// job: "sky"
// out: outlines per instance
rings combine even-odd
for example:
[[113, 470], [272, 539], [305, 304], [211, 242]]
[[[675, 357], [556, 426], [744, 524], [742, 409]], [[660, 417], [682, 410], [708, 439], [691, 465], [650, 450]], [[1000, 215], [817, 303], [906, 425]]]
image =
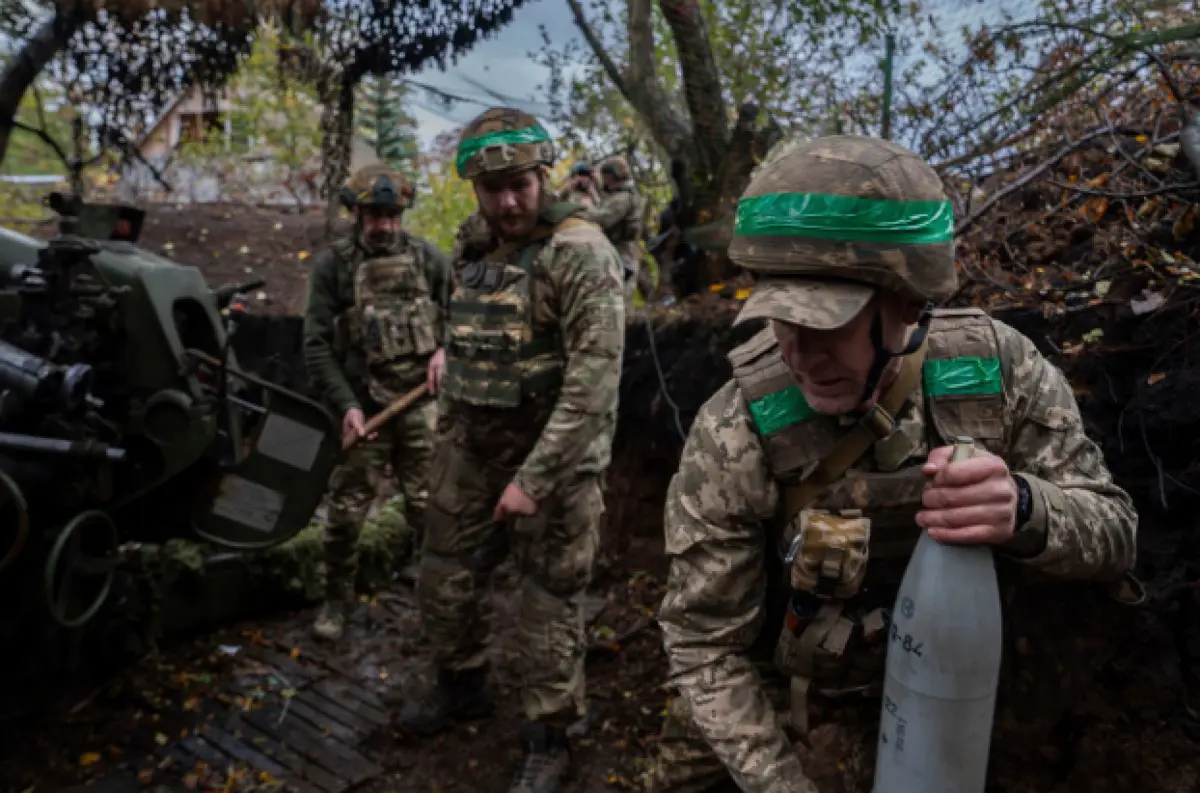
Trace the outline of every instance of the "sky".
[[[524, 101], [523, 107], [546, 115], [545, 94], [537, 87], [549, 77], [548, 72], [528, 57], [528, 53], [540, 51], [542, 44], [539, 25], [545, 26], [556, 48], [573, 39], [581, 40], [565, 0], [532, 0], [515, 11], [513, 21], [442, 71], [435, 65], [416, 73], [412, 79], [459, 96], [481, 99], [481, 104], [461, 102], [448, 109], [418, 92], [416, 102], [409, 107], [418, 123], [418, 135], [422, 145], [427, 146], [440, 133], [462, 126], [494, 101], [484, 92], [489, 89]], [[1020, 17], [1034, 11], [1036, 0], [923, 0], [922, 5], [938, 18], [944, 30], [957, 30], [965, 23], [975, 25], [984, 20], [998, 20], [1004, 9]], [[552, 134], [557, 132], [547, 123]]]
[[537, 87], [549, 77], [548, 72], [528, 57], [528, 53], [538, 51], [543, 47], [538, 25], [544, 25], [557, 48], [579, 35], [565, 0], [532, 0], [516, 10], [512, 22], [489, 39], [478, 44], [454, 65], [448, 63], [445, 73], [435, 65], [413, 75], [413, 79], [459, 96], [479, 99], [480, 103], [459, 102], [448, 110], [418, 91], [410, 110], [418, 123], [418, 134], [422, 145], [427, 145], [440, 133], [463, 125], [488, 106], [497, 103], [485, 93], [487, 89], [521, 100], [524, 107], [546, 116], [545, 93]]

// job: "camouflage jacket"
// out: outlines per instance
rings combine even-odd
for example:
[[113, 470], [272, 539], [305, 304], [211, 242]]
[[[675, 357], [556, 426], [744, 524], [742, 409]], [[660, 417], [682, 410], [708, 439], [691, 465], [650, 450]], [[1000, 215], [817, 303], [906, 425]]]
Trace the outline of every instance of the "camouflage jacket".
[[[454, 292], [450, 301], [451, 321], [447, 346], [447, 368], [438, 409], [461, 434], [455, 439], [494, 464], [516, 468], [515, 483], [535, 501], [543, 500], [571, 473], [597, 473], [607, 469], [610, 459], [624, 346], [624, 309], [620, 260], [613, 247], [595, 225], [582, 223], [557, 231], [532, 250], [515, 250], [502, 262], [503, 276], [492, 293], [484, 287], [467, 288], [465, 284], [500, 244], [477, 213], [462, 223], [454, 250]], [[511, 383], [490, 368], [499, 364], [467, 360], [470, 350], [490, 343], [478, 324], [486, 318], [471, 309], [484, 300], [513, 306], [514, 327], [499, 332], [522, 335], [522, 359], [518, 365], [556, 376], [536, 394], [525, 393], [522, 383]], [[545, 348], [525, 358], [532, 341]]]
[[585, 211], [584, 217], [600, 226], [622, 255], [635, 260], [639, 258], [638, 245], [644, 231], [645, 198], [638, 193], [632, 182], [627, 182], [619, 188], [603, 193], [599, 206], [591, 207]]
[[601, 197], [597, 189], [591, 187], [585, 190], [581, 189], [577, 186], [572, 186], [561, 191], [558, 200], [567, 203], [572, 203], [587, 207], [596, 207], [600, 205], [601, 201]]
[[[354, 329], [351, 315], [356, 306], [356, 274], [368, 255], [347, 237], [337, 241], [315, 258], [310, 272], [304, 320], [303, 347], [306, 364], [315, 388], [340, 415], [352, 407], [369, 408], [394, 397], [390, 386], [397, 389], [411, 388], [424, 381], [424, 363], [429, 354], [408, 356], [413, 360], [397, 360], [381, 367], [369, 366], [367, 352]], [[419, 268], [428, 296], [438, 308], [436, 340], [440, 345], [450, 287], [448, 257], [431, 243], [402, 231], [398, 244], [388, 253], [374, 255], [372, 259], [411, 256], [414, 267]], [[377, 388], [368, 380], [381, 380]]]
[[[671, 682], [690, 703], [696, 723], [744, 792], [775, 793], [810, 790], [799, 761], [765, 693], [756, 669], [763, 636], [780, 610], [768, 597], [769, 581], [779, 581], [781, 565], [770, 530], [782, 494], [738, 381], [732, 380], [701, 408], [689, 434], [678, 472], [670, 482], [665, 511], [665, 548], [670, 560], [670, 576], [659, 617], [669, 660]], [[1002, 437], [994, 443], [1012, 472], [1029, 482], [1035, 503], [1030, 527], [1042, 540], [1020, 554], [1018, 563], [1065, 580], [1114, 578], [1133, 567], [1137, 517], [1128, 495], [1113, 483], [1099, 448], [1086, 436], [1073, 394], [1063, 374], [1042, 356], [1028, 339], [1001, 322], [986, 319], [994, 329], [1003, 382]], [[897, 464], [923, 461], [932, 442], [942, 443], [929, 423], [926, 398], [920, 386], [897, 416], [896, 428], [850, 469], [890, 471]], [[895, 460], [880, 462], [890, 448]]]

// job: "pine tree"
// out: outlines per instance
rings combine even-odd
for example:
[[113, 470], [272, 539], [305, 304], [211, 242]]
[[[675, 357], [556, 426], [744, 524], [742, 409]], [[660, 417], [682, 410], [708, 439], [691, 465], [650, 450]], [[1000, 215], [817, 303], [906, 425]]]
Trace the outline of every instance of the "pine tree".
[[380, 160], [392, 167], [409, 174], [415, 172], [415, 162], [419, 149], [417, 140], [415, 119], [406, 111], [404, 104], [409, 89], [403, 80], [391, 75], [378, 76], [366, 75], [360, 85], [359, 111], [355, 113], [357, 134], [372, 147]]

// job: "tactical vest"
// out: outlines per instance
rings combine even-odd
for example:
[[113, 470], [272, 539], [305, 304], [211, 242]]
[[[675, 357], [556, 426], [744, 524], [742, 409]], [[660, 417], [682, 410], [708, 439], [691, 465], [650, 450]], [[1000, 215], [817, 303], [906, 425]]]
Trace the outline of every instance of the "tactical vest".
[[448, 398], [479, 407], [516, 408], [525, 400], [556, 394], [562, 382], [565, 357], [558, 331], [543, 331], [535, 337], [532, 314], [533, 302], [534, 261], [548, 240], [561, 229], [584, 222], [575, 217], [582, 209], [576, 204], [557, 203], [543, 214], [541, 225], [531, 241], [517, 248], [492, 253], [480, 260], [465, 263], [451, 298], [445, 371], [442, 388]]
[[630, 210], [615, 228], [612, 237], [614, 244], [631, 242], [635, 243], [643, 236], [644, 226], [644, 217], [646, 201], [645, 197], [638, 193], [635, 188], [631, 186], [626, 188], [620, 188], [621, 191], [628, 192], [632, 198]]
[[[802, 703], [809, 681], [826, 695], [876, 691], [881, 684], [888, 610], [921, 531], [915, 522], [926, 480], [921, 472], [922, 450], [945, 444], [953, 437], [967, 434], [994, 454], [1002, 455], [1005, 446], [1003, 419], [1004, 391], [998, 338], [987, 314], [977, 309], [935, 310], [927, 338], [921, 385], [908, 401], [923, 406], [927, 437], [909, 437], [903, 425], [875, 444], [866, 470], [850, 470], [815, 498], [798, 523], [781, 514], [770, 534], [779, 561], [791, 552], [801, 524], [806, 525], [806, 555], [820, 562], [799, 576], [810, 596], [802, 600], [801, 614], [791, 614], [776, 651], [776, 664], [793, 675], [793, 723], [802, 730], [803, 713], [795, 713], [797, 695]], [[846, 431], [835, 418], [818, 415], [807, 405], [768, 328], [729, 354], [737, 381], [766, 454], [771, 473], [783, 489], [810, 473]], [[848, 555], [838, 531], [855, 532], [860, 545]], [[795, 590], [796, 574], [786, 568], [782, 573]], [[828, 554], [810, 546], [828, 541]], [[905, 466], [915, 456], [921, 460]]]
[[363, 351], [369, 368], [407, 358], [426, 358], [434, 353], [438, 346], [438, 306], [432, 298], [429, 281], [413, 249], [402, 245], [393, 253], [377, 256], [369, 256], [351, 240], [341, 240], [334, 244], [336, 254], [350, 266], [353, 300], [349, 323], [350, 343]]

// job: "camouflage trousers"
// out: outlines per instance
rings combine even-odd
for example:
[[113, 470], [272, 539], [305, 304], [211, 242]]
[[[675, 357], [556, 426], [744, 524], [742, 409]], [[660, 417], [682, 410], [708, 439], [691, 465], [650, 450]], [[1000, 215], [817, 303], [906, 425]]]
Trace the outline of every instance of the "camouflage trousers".
[[[825, 700], [811, 698], [809, 704], [810, 729], [807, 735], [793, 742], [807, 776], [821, 793], [870, 793], [875, 769], [875, 752], [881, 700], [857, 697], [845, 700]], [[713, 793], [739, 790], [726, 768], [712, 751], [703, 735], [692, 719], [690, 706], [684, 697], [674, 696], [668, 706], [648, 780], [648, 790], [654, 793]], [[771, 668], [763, 667], [761, 671], [764, 690], [774, 706], [782, 725], [788, 715], [788, 682]]]
[[567, 481], [557, 492], [540, 502], [537, 516], [517, 519], [508, 525], [493, 521], [493, 509], [516, 470], [486, 462], [458, 444], [439, 442], [431, 469], [432, 488], [418, 582], [418, 596], [425, 632], [439, 668], [460, 670], [484, 666], [493, 639], [491, 594], [494, 570], [511, 551], [521, 575], [515, 644], [520, 654], [521, 696], [526, 718], [566, 726], [584, 714], [584, 662], [586, 647], [583, 617], [578, 598], [590, 582], [604, 507], [600, 474], [580, 474]]
[[328, 600], [353, 600], [355, 579], [358, 569], [358, 543], [363, 524], [376, 497], [386, 466], [390, 463], [404, 498], [405, 516], [415, 548], [419, 548], [428, 496], [428, 472], [432, 453], [437, 404], [433, 399], [426, 399], [386, 423], [374, 440], [362, 440], [348, 452], [347, 458], [331, 476], [329, 520], [325, 536], [324, 550]]

